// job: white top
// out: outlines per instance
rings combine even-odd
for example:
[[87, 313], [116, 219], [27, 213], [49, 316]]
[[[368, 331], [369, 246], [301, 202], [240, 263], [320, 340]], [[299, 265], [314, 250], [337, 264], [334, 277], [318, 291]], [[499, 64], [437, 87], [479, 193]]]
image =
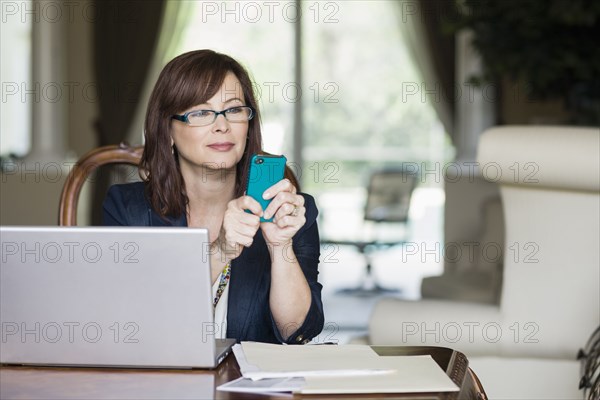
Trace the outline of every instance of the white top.
[[[215, 308], [214, 312], [215, 334], [215, 339], [222, 339], [226, 338], [227, 326], [228, 297], [229, 287], [229, 282], [228, 282]], [[212, 287], [212, 296], [213, 302], [216, 295], [221, 278], [223, 274], [221, 271]]]

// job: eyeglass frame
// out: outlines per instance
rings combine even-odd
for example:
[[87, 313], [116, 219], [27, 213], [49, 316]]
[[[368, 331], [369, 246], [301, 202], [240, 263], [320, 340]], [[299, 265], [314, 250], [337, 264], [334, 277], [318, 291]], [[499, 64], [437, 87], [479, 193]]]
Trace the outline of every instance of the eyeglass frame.
[[[184, 122], [189, 126], [207, 126], [213, 124], [216, 120], [219, 115], [223, 115], [225, 119], [229, 122], [244, 122], [242, 121], [230, 121], [227, 117], [227, 112], [233, 109], [238, 108], [246, 108], [250, 110], [250, 115], [246, 121], [253, 119], [255, 115], [255, 110], [250, 106], [245, 105], [243, 106], [237, 106], [231, 107], [221, 111], [212, 110], [208, 109], [202, 109], [189, 111], [184, 114], [180, 115], [176, 114], [171, 116], [171, 118], [179, 121]], [[214, 117], [213, 121], [204, 125], [192, 125], [189, 120], [189, 115], [200, 111], [209, 111], [214, 113]]]

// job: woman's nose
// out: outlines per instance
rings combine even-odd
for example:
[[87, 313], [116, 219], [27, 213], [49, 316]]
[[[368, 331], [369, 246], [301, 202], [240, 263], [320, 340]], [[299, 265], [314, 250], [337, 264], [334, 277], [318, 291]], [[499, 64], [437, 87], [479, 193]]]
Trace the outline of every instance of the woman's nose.
[[229, 123], [225, 117], [226, 116], [222, 114], [217, 116], [215, 121], [214, 124], [213, 130], [216, 132], [227, 132], [229, 129]]

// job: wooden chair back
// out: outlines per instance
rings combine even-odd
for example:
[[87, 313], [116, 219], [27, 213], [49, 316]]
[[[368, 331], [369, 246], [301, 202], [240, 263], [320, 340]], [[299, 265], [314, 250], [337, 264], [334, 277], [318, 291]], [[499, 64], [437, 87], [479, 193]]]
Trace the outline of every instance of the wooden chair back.
[[109, 164], [128, 164], [138, 167], [140, 162], [143, 146], [138, 146], [132, 147], [125, 143], [121, 143], [118, 145], [110, 145], [97, 148], [92, 150], [79, 159], [75, 166], [70, 172], [66, 180], [61, 196], [59, 206], [59, 226], [77, 226], [77, 207], [80, 194], [83, 185], [92, 172], [94, 172], [98, 167]]

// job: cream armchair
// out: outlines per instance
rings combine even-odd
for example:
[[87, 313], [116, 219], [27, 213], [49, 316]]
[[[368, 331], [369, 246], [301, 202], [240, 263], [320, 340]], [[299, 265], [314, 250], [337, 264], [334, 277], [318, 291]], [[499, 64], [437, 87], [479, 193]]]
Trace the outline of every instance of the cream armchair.
[[435, 345], [452, 347], [465, 352], [491, 398], [544, 398], [577, 399], [583, 395], [578, 391], [579, 369], [576, 354], [600, 322], [600, 128], [510, 126], [493, 128], [482, 134], [478, 151], [478, 160], [485, 178], [499, 182], [505, 217], [504, 274], [499, 306], [431, 300], [412, 302], [395, 299], [383, 299], [376, 305], [370, 321], [369, 342], [378, 345]]

